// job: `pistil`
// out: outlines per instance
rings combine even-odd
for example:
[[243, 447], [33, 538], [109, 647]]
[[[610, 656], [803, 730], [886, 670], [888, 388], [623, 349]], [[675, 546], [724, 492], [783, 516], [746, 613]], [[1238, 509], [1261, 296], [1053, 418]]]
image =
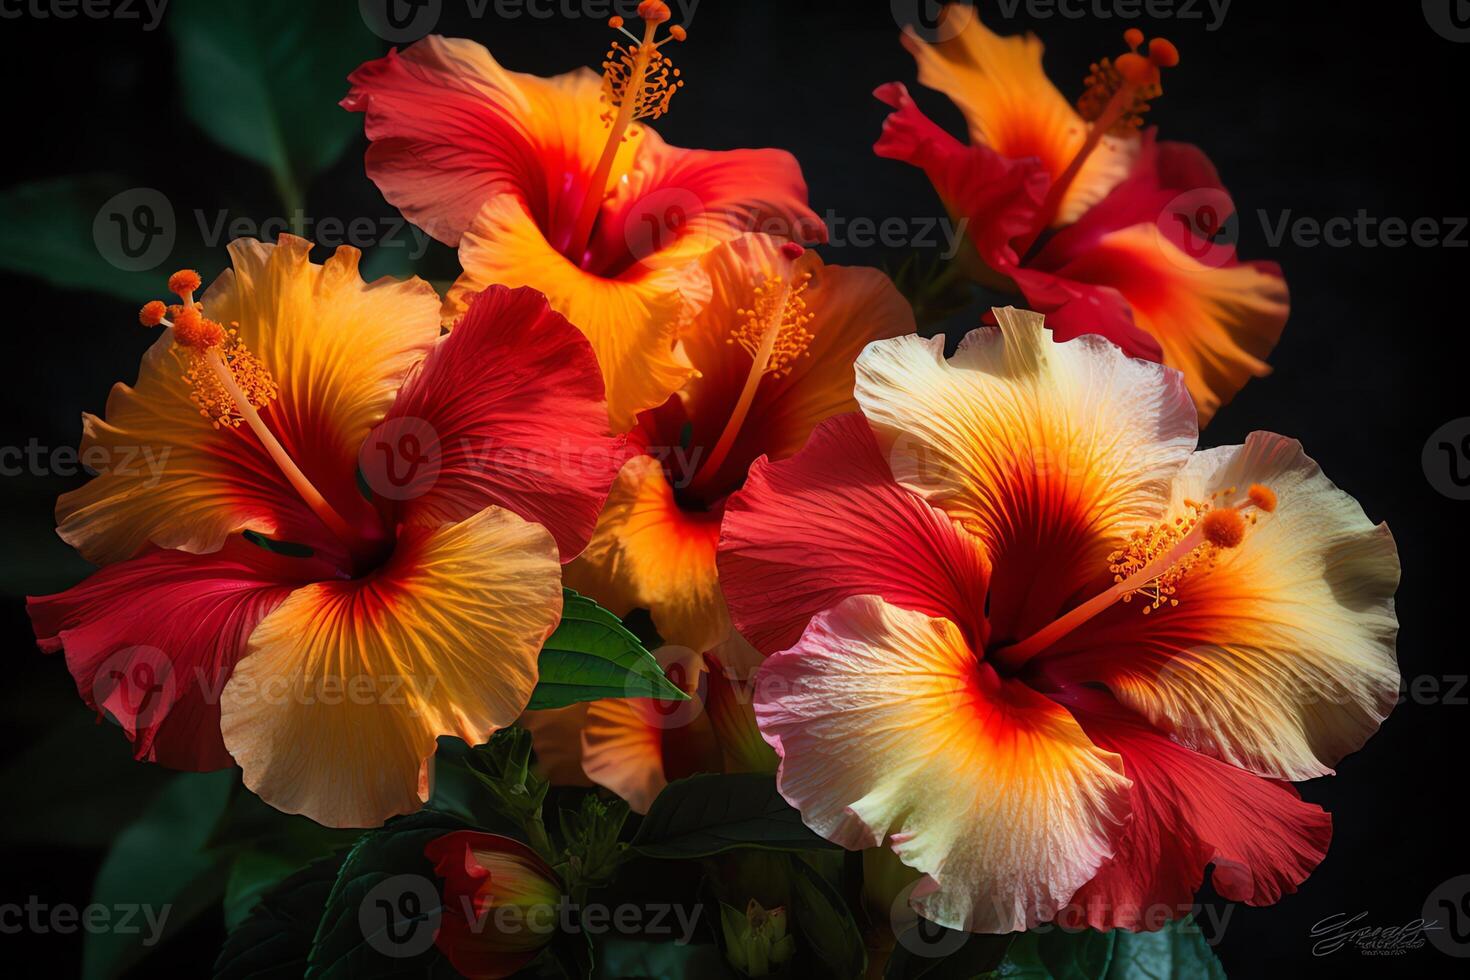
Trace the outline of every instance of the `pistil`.
[[[1079, 605], [1025, 639], [988, 653], [987, 658], [999, 669], [1013, 674], [1036, 655], [1119, 601], [1127, 603], [1137, 594], [1144, 598], [1143, 614], [1180, 603], [1175, 597], [1179, 583], [1195, 568], [1212, 567], [1221, 552], [1241, 546], [1249, 526], [1256, 523], [1259, 511], [1269, 513], [1276, 508], [1276, 495], [1268, 488], [1259, 484], [1250, 486], [1245, 500], [1232, 506], [1217, 507], [1209, 502], [1185, 501], [1196, 516], [1134, 533], [1126, 545], [1109, 556], [1109, 568], [1114, 574], [1114, 585]], [[1235, 497], [1235, 488], [1230, 488], [1215, 496]]]
[[1149, 43], [1146, 56], [1137, 52], [1144, 40], [1143, 32], [1131, 27], [1124, 36], [1130, 50], [1112, 62], [1105, 58], [1092, 66], [1084, 94], [1078, 104], [1079, 114], [1092, 123], [1083, 144], [1060, 175], [1054, 180], [1038, 212], [1031, 231], [1018, 245], [1017, 253], [1025, 257], [1039, 237], [1055, 220], [1065, 196], [1087, 160], [1107, 134], [1125, 135], [1136, 131], [1149, 107], [1149, 100], [1161, 94], [1161, 68], [1177, 66], [1179, 59], [1177, 48], [1165, 38], [1155, 38]]
[[630, 136], [629, 128], [636, 119], [658, 117], [666, 112], [674, 92], [683, 85], [679, 72], [658, 49], [670, 40], [683, 41], [687, 35], [685, 28], [675, 25], [662, 40], [655, 40], [656, 26], [669, 20], [672, 15], [667, 5], [659, 0], [644, 0], [637, 9], [645, 25], [642, 39], [626, 30], [622, 17], [609, 18], [609, 26], [624, 33], [633, 42], [630, 46], [615, 41], [604, 62], [604, 97], [609, 107], [603, 119], [611, 124], [606, 143], [588, 184], [565, 254], [579, 264], [588, 245], [599, 210], [606, 195], [613, 165], [621, 144]]
[[[750, 309], [737, 309], [736, 314], [743, 319], [725, 343], [743, 347], [751, 356], [751, 365], [735, 404], [717, 442], [691, 482], [690, 489], [696, 491], [707, 485], [719, 470], [732, 448], [747, 417], [762, 379], [769, 373], [778, 377], [790, 372], [794, 361], [806, 355], [813, 335], [805, 328], [815, 316], [808, 311], [803, 295], [811, 278], [811, 273], [788, 270], [785, 276], [778, 274], [769, 277], [754, 290], [754, 300]], [[804, 248], [794, 243], [786, 243], [780, 251], [783, 257], [793, 262], [804, 253]]]

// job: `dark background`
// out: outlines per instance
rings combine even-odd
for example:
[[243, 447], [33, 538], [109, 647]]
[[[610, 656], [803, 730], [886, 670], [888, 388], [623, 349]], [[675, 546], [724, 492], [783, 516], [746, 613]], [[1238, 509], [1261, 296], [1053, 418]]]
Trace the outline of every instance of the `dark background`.
[[[1212, 156], [1239, 205], [1242, 256], [1280, 261], [1292, 291], [1293, 311], [1269, 378], [1252, 382], [1204, 433], [1204, 445], [1233, 444], [1258, 427], [1294, 435], [1372, 518], [1390, 523], [1402, 554], [1400, 661], [1406, 684], [1440, 692], [1402, 703], [1363, 750], [1301, 792], [1333, 813], [1336, 828], [1329, 857], [1296, 894], [1267, 909], [1234, 908], [1216, 948], [1231, 977], [1291, 976], [1314, 971], [1371, 975], [1463, 975], [1465, 963], [1428, 946], [1394, 957], [1368, 957], [1351, 948], [1314, 959], [1310, 927], [1331, 914], [1367, 912], [1362, 925], [1397, 926], [1419, 917], [1426, 897], [1440, 882], [1469, 871], [1460, 806], [1466, 743], [1465, 562], [1469, 504], [1444, 497], [1427, 480], [1420, 452], [1438, 426], [1467, 414], [1464, 296], [1470, 233], [1442, 247], [1268, 244], [1258, 210], [1270, 219], [1351, 217], [1452, 219], [1470, 214], [1461, 138], [1470, 47], [1437, 34], [1416, 2], [1363, 6], [1235, 0], [1216, 31], [1203, 20], [1006, 16], [989, 3], [985, 20], [1002, 34], [1033, 28], [1047, 41], [1047, 69], [1072, 98], [1092, 59], [1121, 51], [1120, 32], [1133, 24], [1176, 40], [1184, 56], [1151, 116], [1166, 138], [1198, 143]], [[934, 117], [959, 132], [959, 116], [941, 96], [919, 90], [887, 2], [702, 2], [685, 44], [671, 51], [689, 83], [657, 128], [673, 144], [703, 147], [779, 146], [795, 152], [805, 171], [816, 211], [852, 218], [934, 217], [943, 213], [921, 173], [870, 152], [885, 112], [868, 94], [881, 82], [904, 79]], [[0, 607], [0, 743], [6, 747], [1, 903], [26, 897], [85, 905], [106, 842], [137, 812], [136, 787], [159, 774], [128, 761], [124, 739], [109, 726], [93, 727], [60, 661], [37, 653], [19, 596], [65, 587], [86, 571], [51, 534], [53, 497], [78, 481], [30, 474], [0, 478], [4, 541]], [[174, 205], [262, 218], [281, 213], [268, 174], [213, 144], [182, 111], [166, 19], [159, 31], [116, 20], [0, 19], [0, 75], [8, 136], [0, 186], [92, 170], [125, 174], [132, 185], [166, 188]], [[100, 412], [110, 383], [132, 379], [148, 338], [122, 300], [0, 272], [6, 326], [0, 445], [75, 445], [82, 409]], [[464, 0], [446, 0], [438, 32], [478, 39], [509, 67], [545, 75], [599, 62], [609, 35], [604, 25], [585, 18], [470, 18]], [[311, 216], [393, 216], [361, 171], [361, 133], [341, 161], [311, 182], [306, 201]], [[218, 917], [206, 914], [135, 975], [204, 975], [224, 932]], [[80, 965], [80, 936], [0, 935], [0, 964], [38, 954], [48, 975], [73, 976]], [[829, 263], [897, 265], [904, 249], [845, 245], [824, 250]], [[453, 254], [437, 245], [417, 270], [434, 280], [453, 277]], [[88, 829], [83, 843], [59, 844], [55, 824], [80, 819]], [[953, 320], [955, 332], [974, 323], [974, 311]]]

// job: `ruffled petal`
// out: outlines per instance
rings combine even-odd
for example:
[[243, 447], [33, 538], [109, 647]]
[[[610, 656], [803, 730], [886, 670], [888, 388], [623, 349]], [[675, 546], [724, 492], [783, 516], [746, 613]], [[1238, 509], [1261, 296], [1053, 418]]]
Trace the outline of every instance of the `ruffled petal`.
[[[322, 266], [308, 262], [309, 241], [284, 235], [276, 245], [238, 238], [228, 246], [234, 268], [223, 273], [202, 297], [207, 316], [226, 324], [238, 324], [239, 337], [279, 383], [280, 394], [261, 415], [316, 488], [348, 519], [367, 507], [354, 483], [358, 449], [371, 428], [383, 417], [402, 379], [438, 337], [436, 293], [423, 280], [363, 282], [358, 273], [358, 250], [344, 245]], [[229, 536], [245, 528], [330, 551], [335, 545], [248, 429], [215, 428], [194, 406], [168, 331], [145, 355], [136, 387], [114, 386], [104, 420], [85, 415], [81, 458], [109, 461], [98, 477], [57, 501], [58, 533], [90, 561], [102, 564], [132, 557], [146, 544], [198, 553], [217, 551]]]
[[984, 615], [989, 569], [981, 543], [942, 512], [895, 482], [864, 417], [854, 412], [819, 424], [804, 450], [784, 462], [757, 460], [743, 489], [728, 501], [722, 527], [719, 560], [720, 575], [737, 631], [767, 655], [794, 645], [813, 616], [850, 596], [873, 594], [897, 606], [954, 621], [978, 648], [984, 641]]
[[90, 707], [111, 717], [129, 735], [137, 758], [191, 771], [209, 771], [233, 765], [221, 736], [218, 697], [256, 625], [317, 569], [317, 563], [283, 558], [237, 539], [213, 554], [198, 556], [176, 551], [149, 550], [137, 558], [106, 567], [65, 592], [26, 600], [39, 645], [47, 652], [62, 651], [82, 697]]
[[983, 262], [1003, 278], [990, 284], [1003, 287], [1009, 269], [1020, 262], [1011, 242], [1034, 227], [1051, 179], [1036, 158], [1012, 159], [984, 144], [964, 145], [935, 124], [918, 109], [903, 84], [894, 82], [879, 87], [873, 95], [894, 109], [884, 120], [881, 136], [873, 148], [878, 155], [922, 168], [952, 216], [964, 222], [963, 231]]
[[399, 428], [418, 439], [429, 436], [437, 450], [416, 474], [418, 484], [401, 488], [402, 515], [415, 523], [434, 525], [461, 520], [493, 504], [548, 527], [557, 541], [563, 560], [568, 562], [587, 546], [610, 486], [627, 454], [620, 441], [609, 436], [601, 373], [589, 342], [534, 289], [493, 286], [472, 300], [467, 313], [406, 384], [378, 431], [393, 454], [392, 437]]
[[1166, 520], [1188, 512], [1185, 500], [1201, 501], [1220, 491], [1219, 504], [1232, 505], [1256, 482], [1270, 488], [1279, 500], [1275, 513], [1257, 513], [1240, 546], [1222, 552], [1213, 567], [1192, 569], [1178, 585], [1177, 602], [1142, 616], [1136, 603], [1115, 605], [1038, 656], [1038, 668], [1054, 681], [1105, 683], [1122, 702], [1185, 746], [1258, 774], [1297, 781], [1331, 773], [1335, 762], [1362, 746], [1396, 703], [1400, 678], [1394, 651], [1397, 622], [1392, 600], [1399, 578], [1398, 555], [1387, 526], [1371, 524], [1355, 500], [1334, 486], [1294, 440], [1268, 433], [1252, 433], [1245, 445], [1198, 452], [1176, 479]]
[[[1015, 277], [1031, 303], [1054, 323], [1080, 321], [1082, 326], [1098, 318], [1097, 294], [1121, 296], [1136, 326], [1159, 343], [1164, 363], [1182, 372], [1203, 425], [1252, 378], [1270, 373], [1265, 360], [1277, 343], [1289, 313], [1289, 294], [1278, 265], [1268, 262], [1238, 263], [1231, 253], [1201, 261], [1199, 247], [1180, 248], [1179, 236], [1193, 234], [1182, 229], [1151, 225], [1138, 225], [1103, 236], [1093, 248], [1053, 269]], [[1045, 291], [1045, 286], [1061, 290], [1068, 305], [1056, 306], [1057, 298]]]
[[1130, 797], [1132, 818], [1123, 831], [1114, 857], [1077, 893], [1059, 921], [1099, 929], [1152, 930], [1189, 913], [1208, 864], [1213, 864], [1213, 887], [1223, 898], [1256, 906], [1269, 905], [1295, 890], [1325, 856], [1331, 836], [1332, 818], [1318, 806], [1303, 802], [1290, 784], [1262, 778], [1178, 745], [1095, 691], [1080, 691], [1057, 698], [1069, 707], [1095, 745], [1122, 756], [1125, 773], [1132, 782]]
[[1196, 443], [1195, 410], [1177, 374], [1152, 363], [1131, 359], [1110, 343], [1091, 335], [1060, 344], [1044, 327], [1042, 317], [1008, 308], [995, 311], [1001, 327], [971, 331], [951, 360], [943, 357], [943, 339], [900, 338], [871, 344], [858, 362], [856, 395], [864, 413], [889, 451], [889, 461], [899, 482], [921, 494], [980, 537], [993, 564], [989, 617], [993, 634], [998, 641], [1020, 640], [1053, 620], [1105, 566], [1113, 534], [1157, 520], [1165, 506], [1170, 482]]
[[450, 291], [444, 315], [452, 321], [465, 312], [472, 296], [493, 284], [533, 287], [546, 295], [551, 307], [580, 329], [591, 343], [602, 367], [612, 431], [625, 432], [633, 427], [637, 413], [660, 405], [692, 375], [692, 368], [677, 345], [682, 328], [709, 297], [709, 283], [697, 264], [674, 270], [634, 266], [620, 278], [608, 278], [579, 269], [548, 243], [540, 226], [523, 205], [513, 199], [499, 197], [487, 203], [461, 241], [459, 254], [463, 272]]
[[[1032, 34], [1001, 37], [987, 29], [969, 4], [948, 4], [943, 13], [940, 28], [946, 39], [928, 44], [908, 30], [901, 40], [917, 62], [919, 82], [946, 94], [964, 114], [972, 143], [983, 143], [1010, 159], [1037, 158], [1053, 181], [1060, 177], [1086, 141], [1088, 125], [1048, 79], [1042, 67], [1043, 44]], [[1106, 136], [1086, 160], [1062, 200], [1055, 224], [1068, 224], [1101, 199], [1126, 176], [1138, 152], [1138, 138]]]
[[620, 615], [634, 608], [648, 608], [660, 637], [666, 642], [702, 653], [726, 639], [731, 624], [717, 576], [716, 553], [720, 530], [720, 512], [687, 511], [680, 507], [660, 461], [645, 455], [628, 460], [615, 482], [590, 544], [580, 559], [567, 567], [567, 583]]
[[947, 927], [982, 932], [1012, 932], [1049, 920], [1114, 852], [1112, 842], [1126, 816], [1128, 782], [1118, 757], [1093, 745], [1065, 709], [1018, 683], [1002, 680], [978, 661], [953, 623], [889, 605], [875, 596], [857, 596], [817, 615], [796, 647], [768, 658], [757, 677], [756, 714], [763, 734], [782, 757], [777, 786], [815, 832], [851, 850], [890, 843], [903, 862], [929, 876], [914, 893], [915, 906], [925, 917]]
[[436, 736], [450, 734], [477, 745], [521, 715], [537, 680], [537, 654], [561, 615], [560, 565], [555, 543], [546, 529], [493, 506], [460, 523], [437, 528], [405, 527], [389, 562], [368, 578], [317, 583], [297, 590], [260, 623], [223, 694], [222, 729], [226, 745], [243, 770], [245, 784], [278, 810], [304, 814], [328, 826], [375, 826], [393, 815], [415, 810], [427, 798]]
[[[539, 226], [571, 228], [608, 134], [601, 112], [601, 78], [586, 68], [547, 79], [503, 69], [483, 46], [470, 40], [428, 36], [405, 50], [365, 63], [349, 76], [351, 87], [342, 107], [365, 114], [365, 131], [371, 143], [366, 159], [367, 172], [389, 202], [436, 239], [456, 246], [484, 203], [499, 194], [509, 194], [521, 201]], [[636, 142], [630, 139], [619, 152], [614, 173], [625, 173], [636, 151]]]

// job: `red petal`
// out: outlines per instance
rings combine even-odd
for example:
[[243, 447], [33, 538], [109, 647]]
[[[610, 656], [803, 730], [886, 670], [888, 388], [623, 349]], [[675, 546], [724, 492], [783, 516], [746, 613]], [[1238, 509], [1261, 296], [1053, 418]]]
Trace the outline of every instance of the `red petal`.
[[1214, 865], [1213, 886], [1223, 898], [1255, 906], [1270, 905], [1294, 890], [1324, 858], [1331, 836], [1331, 817], [1318, 806], [1304, 802], [1289, 783], [1266, 779], [1190, 750], [1170, 740], [1098, 691], [1075, 689], [1055, 698], [1068, 706], [1094, 744], [1122, 755], [1126, 775], [1134, 783], [1129, 794], [1133, 818], [1123, 831], [1115, 854], [1075, 896], [1058, 921], [1100, 929], [1155, 930], [1189, 912], [1208, 863]]
[[[478, 295], [463, 318], [404, 386], [383, 424], [374, 431], [364, 448], [365, 460], [387, 463], [380, 477], [405, 476], [393, 495], [402, 501], [402, 513], [409, 522], [434, 524], [461, 520], [491, 505], [498, 505], [548, 528], [556, 540], [563, 560], [568, 562], [585, 548], [610, 487], [628, 453], [621, 440], [608, 435], [602, 377], [590, 343], [564, 317], [550, 309], [544, 295], [532, 289], [495, 286]], [[369, 479], [375, 490], [393, 487], [392, 480]]]
[[863, 415], [852, 413], [821, 422], [802, 451], [785, 461], [756, 460], [744, 488], [729, 500], [723, 524], [719, 560], [720, 579], [737, 630], [765, 655], [793, 646], [812, 616], [852, 595], [875, 594], [895, 605], [956, 622], [978, 650], [984, 638], [983, 612], [990, 568], [977, 540], [959, 528], [947, 515], [896, 484]]
[[203, 556], [153, 549], [135, 559], [110, 565], [65, 592], [26, 600], [39, 645], [48, 652], [62, 650], [80, 693], [89, 706], [114, 718], [133, 741], [137, 758], [191, 771], [208, 771], [233, 765], [221, 738], [219, 696], [256, 625], [288, 595], [318, 563], [280, 557], [235, 538], [220, 551]]

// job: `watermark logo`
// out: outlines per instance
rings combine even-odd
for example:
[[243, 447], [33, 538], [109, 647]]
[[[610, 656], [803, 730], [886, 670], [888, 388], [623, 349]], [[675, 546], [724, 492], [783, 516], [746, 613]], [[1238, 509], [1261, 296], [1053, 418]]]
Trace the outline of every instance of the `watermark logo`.
[[376, 885], [365, 895], [358, 911], [359, 928], [367, 944], [382, 955], [394, 958], [410, 958], [424, 953], [433, 945], [443, 912], [440, 896], [433, 883], [425, 876], [414, 874], [403, 874], [390, 877]]
[[949, 40], [959, 35], [977, 15], [970, 2], [944, 2], [940, 0], [890, 0], [890, 9], [896, 23], [902, 28], [906, 28], [926, 42], [937, 43]]
[[359, 450], [359, 467], [364, 481], [374, 494], [392, 500], [410, 500], [426, 494], [437, 482], [443, 461], [443, 453], [435, 427], [422, 418], [406, 416], [386, 420], [374, 428]]
[[1439, 493], [1453, 500], [1470, 500], [1470, 417], [1461, 417], [1442, 424], [1426, 441], [1421, 454], [1421, 464], [1427, 480]]
[[1453, 42], [1460, 43], [1470, 42], [1470, 0], [1422, 0], [1422, 9], [1426, 21], [1433, 30], [1442, 37]]
[[15, 20], [25, 18], [41, 21], [56, 20], [71, 20], [79, 17], [94, 20], [142, 21], [141, 30], [151, 32], [160, 25], [169, 0], [0, 0], [0, 19]]
[[409, 43], [425, 36], [435, 28], [442, 14], [442, 0], [359, 0], [359, 12], [366, 26], [380, 38], [393, 43]]
[[1425, 929], [1429, 940], [1440, 951], [1454, 957], [1470, 957], [1470, 874], [1454, 877], [1443, 883], [1431, 892], [1421, 912], [1423, 919], [1439, 927]]
[[164, 261], [172, 251], [176, 240], [176, 223], [172, 205], [163, 193], [153, 188], [142, 187], [128, 189], [115, 195], [102, 205], [93, 221], [93, 239], [99, 254], [114, 267], [127, 272], [140, 272], [154, 269]]
[[177, 683], [171, 659], [160, 648], [144, 645], [124, 647], [110, 655], [99, 667], [92, 680], [92, 704], [111, 721], [130, 732], [145, 731], [161, 722], [175, 702], [177, 695]]
[[1155, 225], [1156, 233], [1169, 244], [1161, 249], [1175, 264], [1192, 269], [1196, 263], [1212, 268], [1228, 266], [1234, 258], [1239, 240], [1239, 218], [1233, 203], [1227, 192], [1221, 188], [1199, 188], [1176, 196], [1162, 210]]

